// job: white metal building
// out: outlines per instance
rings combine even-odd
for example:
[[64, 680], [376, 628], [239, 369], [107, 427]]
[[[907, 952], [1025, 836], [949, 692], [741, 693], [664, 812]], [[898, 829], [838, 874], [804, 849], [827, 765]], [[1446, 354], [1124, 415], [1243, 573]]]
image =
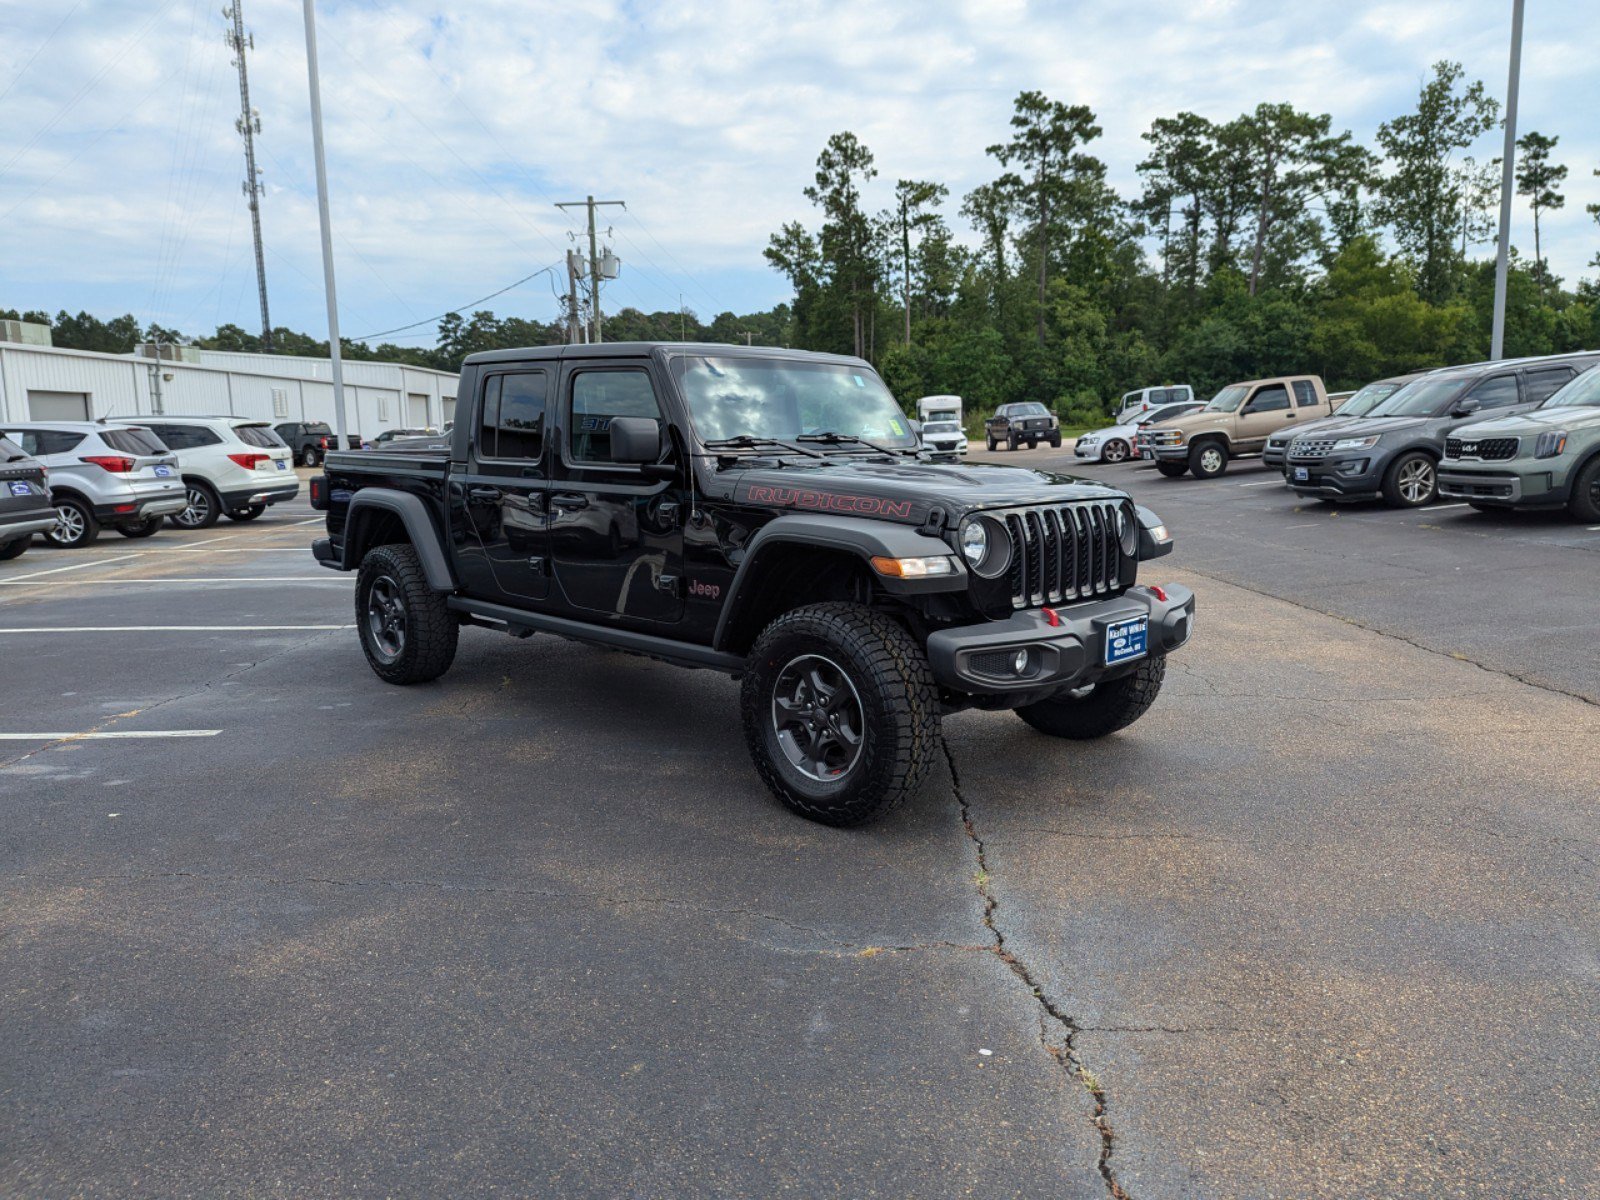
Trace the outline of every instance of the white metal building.
[[[183, 349], [184, 360], [95, 353], [0, 339], [0, 420], [85, 419], [147, 415], [236, 415], [268, 421], [335, 421], [329, 359]], [[394, 363], [343, 362], [347, 431], [370, 438], [389, 428], [439, 427], [453, 419], [458, 375]]]

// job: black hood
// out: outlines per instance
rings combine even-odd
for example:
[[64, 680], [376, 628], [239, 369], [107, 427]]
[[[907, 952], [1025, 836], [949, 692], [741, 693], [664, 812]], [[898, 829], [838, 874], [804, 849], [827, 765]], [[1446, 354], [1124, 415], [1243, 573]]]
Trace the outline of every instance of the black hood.
[[941, 507], [952, 520], [975, 510], [1034, 504], [1058, 504], [1081, 500], [1125, 498], [1125, 493], [1092, 480], [1019, 467], [980, 463], [940, 464], [834, 456], [822, 461], [786, 461], [783, 467], [760, 466], [736, 467], [714, 473], [718, 490], [731, 487], [734, 501], [797, 511], [821, 511], [883, 519], [915, 525], [925, 522], [932, 507]]

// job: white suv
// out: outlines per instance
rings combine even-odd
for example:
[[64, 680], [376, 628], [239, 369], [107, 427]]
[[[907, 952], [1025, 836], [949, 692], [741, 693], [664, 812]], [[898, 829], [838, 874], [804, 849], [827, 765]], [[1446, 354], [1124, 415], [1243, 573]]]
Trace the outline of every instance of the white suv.
[[57, 547], [76, 548], [93, 543], [105, 525], [132, 539], [151, 536], [160, 528], [164, 517], [183, 511], [184, 493], [175, 456], [139, 422], [14, 422], [0, 426], [0, 432], [47, 467], [50, 500], [58, 518], [54, 528], [44, 533], [46, 540]]
[[140, 419], [140, 424], [152, 431], [177, 455], [188, 505], [170, 519], [182, 529], [209, 528], [224, 514], [234, 521], [250, 521], [260, 516], [269, 505], [294, 498], [299, 492], [299, 481], [293, 470], [291, 450], [266, 422], [234, 417], [178, 417], [161, 415]]

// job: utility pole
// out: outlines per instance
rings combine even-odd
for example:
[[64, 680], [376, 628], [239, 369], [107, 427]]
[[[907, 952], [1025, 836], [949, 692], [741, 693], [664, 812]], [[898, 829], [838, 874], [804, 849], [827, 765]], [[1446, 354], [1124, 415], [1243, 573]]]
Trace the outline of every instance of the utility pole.
[[578, 250], [568, 250], [566, 260], [569, 284], [568, 295], [568, 344], [577, 344], [580, 340], [580, 319], [578, 297], [578, 279], [584, 272], [584, 258]]
[[231, 21], [232, 27], [225, 31], [225, 40], [235, 55], [233, 64], [238, 70], [241, 107], [241, 114], [234, 124], [244, 141], [246, 169], [243, 191], [247, 197], [251, 217], [262, 329], [261, 344], [265, 352], [272, 352], [272, 333], [269, 313], [259, 206], [259, 198], [262, 190], [255, 158], [253, 139], [261, 130], [259, 114], [250, 105], [246, 58], [246, 49], [253, 49], [253, 34], [245, 34], [242, 16], [242, 0], [233, 0], [231, 7], [223, 10], [223, 15]]
[[306, 39], [310, 104], [324, 274], [332, 377], [335, 405], [336, 448], [343, 449], [346, 445], [346, 416], [343, 388], [341, 352], [324, 149], [319, 75], [315, 31], [314, 0], [303, 0]]
[[591, 194], [583, 201], [557, 203], [556, 207], [563, 210], [574, 207], [586, 208], [588, 224], [591, 341], [598, 343], [603, 341], [602, 318], [600, 300], [600, 283], [602, 278], [615, 278], [620, 270], [620, 263], [607, 247], [603, 262], [609, 269], [602, 275], [602, 258], [597, 247], [596, 208], [608, 206], [626, 207], [626, 202], [619, 200], [596, 201]]
[[1502, 161], [1502, 180], [1490, 357], [1496, 361], [1503, 357], [1510, 226], [1514, 180], [1514, 160], [1516, 148], [1516, 124], [1523, 22], [1524, 0], [1513, 0], [1509, 71], [1505, 123], [1505, 137]]

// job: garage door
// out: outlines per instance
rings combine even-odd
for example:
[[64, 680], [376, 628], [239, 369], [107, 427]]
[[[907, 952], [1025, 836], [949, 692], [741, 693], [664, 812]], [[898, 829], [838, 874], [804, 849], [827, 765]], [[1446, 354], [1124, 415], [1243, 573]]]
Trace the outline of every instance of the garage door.
[[428, 395], [412, 393], [407, 396], [408, 403], [407, 424], [414, 428], [425, 428], [428, 424]]
[[51, 391], [29, 389], [27, 393], [28, 401], [29, 419], [36, 421], [53, 421], [58, 420], [85, 421], [90, 419], [90, 395], [86, 393]]
[[454, 419], [456, 403], [455, 397], [444, 397], [442, 401], [443, 415], [443, 419], [446, 424], [452, 424]]

